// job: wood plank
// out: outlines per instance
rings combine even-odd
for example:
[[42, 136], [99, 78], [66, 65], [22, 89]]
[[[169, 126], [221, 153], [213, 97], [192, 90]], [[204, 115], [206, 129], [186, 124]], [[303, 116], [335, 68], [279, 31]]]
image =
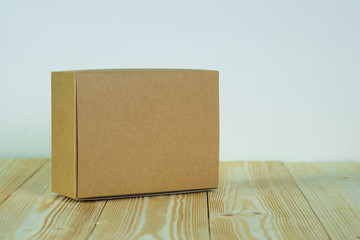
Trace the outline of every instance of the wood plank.
[[106, 201], [78, 202], [52, 193], [50, 189], [50, 182], [51, 166], [49, 160], [44, 166], [10, 196], [4, 203], [0, 205], [0, 224], [1, 228], [0, 235], [0, 239], [87, 239], [93, 228], [97, 219], [103, 208]]
[[360, 162], [346, 163], [336, 162], [338, 163], [284, 163], [294, 177], [297, 184], [305, 195], [314, 211], [320, 219], [332, 239], [360, 239]]
[[108, 201], [98, 221], [90, 239], [184, 239], [209, 239], [207, 200], [206, 192], [199, 192], [201, 193], [182, 194], [166, 196], [159, 196], [121, 199]]
[[218, 239], [329, 239], [328, 235], [321, 223], [313, 212], [307, 201], [295, 183], [293, 179], [281, 162], [230, 162], [226, 163], [220, 163], [220, 185], [218, 189], [209, 193], [209, 207], [211, 238]]
[[26, 181], [43, 165], [49, 160], [47, 159], [1, 159], [0, 162], [0, 205], [17, 189]]

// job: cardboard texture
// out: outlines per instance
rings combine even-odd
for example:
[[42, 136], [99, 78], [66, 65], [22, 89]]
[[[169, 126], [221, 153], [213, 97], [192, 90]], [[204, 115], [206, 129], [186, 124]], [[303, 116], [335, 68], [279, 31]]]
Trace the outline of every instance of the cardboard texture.
[[74, 199], [87, 199], [187, 191], [202, 190], [218, 187], [219, 147], [219, 75], [217, 71], [176, 69], [116, 69], [112, 70], [92, 70], [52, 72], [52, 191]]

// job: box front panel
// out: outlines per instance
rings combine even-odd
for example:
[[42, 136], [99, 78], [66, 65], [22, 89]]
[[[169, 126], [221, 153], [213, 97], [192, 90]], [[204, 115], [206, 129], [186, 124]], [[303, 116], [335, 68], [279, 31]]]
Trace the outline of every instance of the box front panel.
[[218, 73], [213, 71], [164, 71], [162, 72], [117, 72], [77, 73], [78, 133], [78, 197], [83, 198], [174, 191], [209, 188], [216, 187], [218, 179], [219, 133]]

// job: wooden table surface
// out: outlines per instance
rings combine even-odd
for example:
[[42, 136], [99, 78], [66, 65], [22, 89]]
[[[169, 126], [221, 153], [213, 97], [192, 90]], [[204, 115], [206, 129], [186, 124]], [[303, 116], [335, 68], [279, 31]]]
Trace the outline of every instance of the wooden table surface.
[[51, 162], [47, 159], [2, 159], [0, 163], [0, 239], [211, 239], [360, 239], [360, 162], [308, 163], [259, 162], [228, 162], [220, 163], [220, 181], [218, 189], [208, 192], [111, 200], [91, 201], [78, 202], [52, 193], [50, 189]]

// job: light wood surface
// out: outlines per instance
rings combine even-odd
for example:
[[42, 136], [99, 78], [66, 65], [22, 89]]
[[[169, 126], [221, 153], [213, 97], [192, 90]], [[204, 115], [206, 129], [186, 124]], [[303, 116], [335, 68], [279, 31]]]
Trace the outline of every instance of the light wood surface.
[[286, 166], [294, 177], [298, 186], [304, 194], [305, 197], [311, 205], [314, 212], [320, 220], [332, 239], [360, 239], [360, 163], [349, 163], [345, 164], [337, 163], [322, 163], [310, 164], [298, 163], [296, 164], [286, 164]]
[[107, 202], [106, 207], [101, 215], [91, 236], [91, 239], [111, 239], [181, 239], [185, 236], [190, 239], [208, 239], [208, 222], [207, 199], [206, 192], [201, 193], [194, 193], [164, 196], [158, 196], [139, 198], [135, 198], [112, 200]]
[[220, 177], [218, 190], [206, 192], [109, 200], [79, 202], [51, 193], [51, 162], [47, 159], [0, 159], [0, 239], [360, 239], [360, 162], [334, 163], [293, 163], [271, 162], [234, 162], [220, 163]]
[[50, 173], [51, 171], [50, 162], [48, 161], [30, 178], [19, 188], [13, 192], [9, 198], [0, 205], [0, 239], [57, 239], [85, 239], [90, 233], [105, 204], [105, 201], [83, 202], [78, 202], [55, 194], [50, 191]]
[[209, 203], [211, 234], [216, 239], [222, 238], [227, 239], [313, 239], [329, 239], [327, 233], [319, 220], [312, 210], [309, 204], [282, 163], [278, 162], [235, 162], [221, 165], [220, 185], [218, 190], [209, 193]]
[[7, 198], [36, 172], [46, 161], [45, 159], [34, 159], [30, 161], [26, 159], [10, 159], [12, 160], [1, 159], [0, 162], [0, 204], [4, 202]]

